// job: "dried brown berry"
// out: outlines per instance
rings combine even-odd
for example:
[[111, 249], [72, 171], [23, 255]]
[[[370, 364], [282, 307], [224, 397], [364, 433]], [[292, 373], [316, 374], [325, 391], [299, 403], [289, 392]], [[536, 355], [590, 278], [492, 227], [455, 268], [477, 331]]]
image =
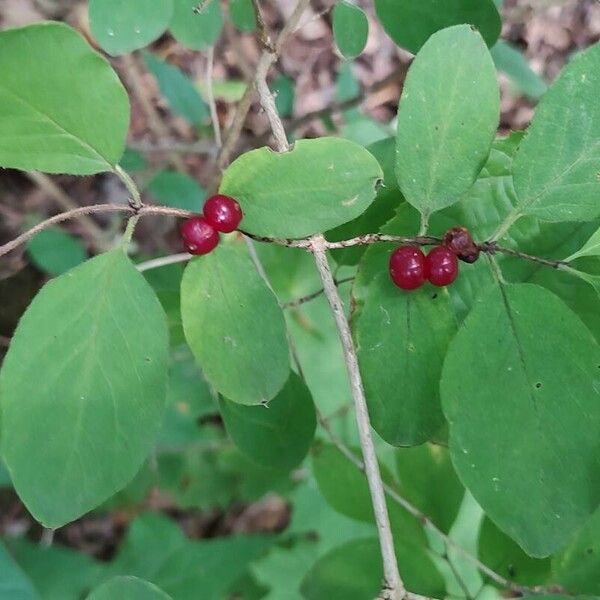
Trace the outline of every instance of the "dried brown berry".
[[456, 255], [462, 262], [473, 263], [479, 258], [480, 249], [473, 240], [469, 231], [463, 227], [453, 227], [444, 234], [443, 241], [443, 245], [456, 254]]

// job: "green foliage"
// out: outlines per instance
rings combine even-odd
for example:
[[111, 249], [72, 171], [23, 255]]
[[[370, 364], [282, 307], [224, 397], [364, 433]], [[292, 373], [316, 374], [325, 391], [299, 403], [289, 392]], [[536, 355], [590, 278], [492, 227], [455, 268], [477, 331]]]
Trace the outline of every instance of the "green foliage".
[[[125, 485], [136, 473], [149, 450], [160, 425], [165, 396], [168, 339], [164, 313], [151, 289], [119, 248], [93, 259], [48, 283], [37, 296], [21, 320], [0, 373], [0, 392], [2, 415], [2, 454], [19, 495], [37, 519], [48, 526], [60, 526], [93, 508]], [[32, 447], [39, 458], [32, 461]]]
[[4, 118], [0, 119], [0, 166], [25, 170], [39, 170], [51, 173], [92, 174], [113, 169], [123, 154], [129, 118], [129, 105], [126, 92], [115, 73], [104, 59], [92, 50], [82, 36], [66, 25], [57, 23], [43, 23], [0, 32], [0, 101]]
[[245, 32], [253, 31], [256, 27], [256, 15], [252, 4], [252, 0], [231, 0], [229, 4], [229, 8], [231, 19], [236, 28]]
[[[598, 506], [600, 499], [599, 459], [596, 442], [600, 433], [600, 415], [596, 409], [599, 392], [595, 383], [600, 362], [600, 348], [580, 320], [554, 295], [537, 286], [522, 284], [509, 286], [499, 285], [479, 299], [449, 348], [441, 382], [443, 406], [450, 426], [450, 445], [453, 461], [460, 477], [493, 521], [519, 543], [530, 556], [543, 557], [562, 547]], [[568, 353], [555, 351], [559, 348], [568, 348]]]
[[457, 516], [464, 494], [464, 489], [454, 470], [448, 450], [443, 447], [430, 444], [424, 444], [418, 447], [398, 449], [395, 454], [396, 468], [400, 480], [399, 489], [401, 494], [425, 514], [430, 517], [433, 522], [444, 531], [449, 531]]
[[522, 53], [520, 51], [503, 40], [499, 40], [490, 50], [492, 57], [497, 68], [509, 77], [516, 90], [533, 100], [538, 100], [545, 92], [548, 86], [540, 76], [532, 70]]
[[206, 196], [206, 192], [191, 176], [175, 171], [165, 170], [157, 173], [148, 185], [147, 190], [159, 204], [173, 207], [200, 213]]
[[59, 275], [80, 264], [87, 259], [87, 251], [79, 239], [58, 228], [49, 228], [41, 231], [27, 243], [27, 251], [32, 261], [36, 266], [52, 275]]
[[275, 79], [271, 87], [273, 93], [275, 97], [275, 102], [278, 113], [283, 117], [289, 117], [293, 112], [295, 97], [295, 92], [294, 81], [283, 74]]
[[[403, 200], [394, 171], [395, 165], [395, 149], [396, 145], [395, 138], [389, 137], [367, 146], [367, 150], [377, 159], [383, 171], [383, 184], [378, 188], [376, 197], [372, 204], [357, 218], [328, 232], [326, 236], [328, 240], [333, 241], [348, 239], [364, 234], [378, 232], [384, 224], [393, 217], [395, 210]], [[366, 249], [363, 245], [337, 250], [332, 253], [337, 263], [341, 265], [352, 265], [357, 264]]]
[[223, 25], [223, 17], [220, 3], [216, 0], [212, 0], [202, 3], [202, 9], [198, 12], [193, 11], [199, 5], [198, 0], [174, 0], [174, 12], [170, 27], [171, 32], [176, 40], [186, 47], [195, 50], [204, 50], [215, 44], [219, 38]]
[[40, 600], [40, 597], [35, 590], [31, 582], [3, 545], [0, 542], [0, 598], [8, 600]]
[[578, 258], [586, 256], [600, 256], [600, 229], [594, 232], [594, 233], [579, 250], [571, 255], [565, 259], [568, 263]]
[[88, 600], [113, 600], [118, 597], [121, 600], [171, 600], [171, 597], [164, 593], [156, 586], [148, 582], [138, 578], [129, 576], [114, 577], [97, 588], [88, 596]]
[[575, 593], [600, 595], [600, 511], [596, 510], [593, 516], [585, 524], [565, 549], [552, 559], [552, 572], [555, 580], [566, 589]]
[[400, 103], [398, 117], [396, 172], [400, 188], [406, 199], [425, 216], [455, 203], [463, 197], [472, 185], [487, 158], [498, 126], [499, 110], [499, 96], [494, 65], [481, 36], [468, 26], [460, 25], [443, 30], [433, 35], [423, 47], [412, 64], [406, 79]]
[[174, 113], [184, 118], [196, 126], [203, 124], [209, 116], [209, 109], [191, 80], [179, 69], [149, 52], [143, 52], [143, 58], [147, 67], [157, 80], [161, 93], [167, 100]]
[[[400, 294], [387, 273], [388, 252], [378, 264], [382, 268], [370, 284], [354, 329], [360, 365], [373, 427], [388, 443], [397, 446], [415, 446], [431, 438], [444, 424], [439, 398], [438, 384], [447, 347], [456, 329], [456, 322], [448, 294], [443, 291], [434, 291], [427, 287], [410, 294]], [[398, 380], [404, 382], [400, 391], [397, 385]]]
[[220, 404], [220, 409], [227, 431], [239, 449], [249, 458], [263, 467], [289, 470], [296, 466], [304, 459], [312, 442], [316, 425], [316, 415], [310, 392], [300, 377], [292, 373], [287, 382], [279, 393], [269, 402], [268, 406], [243, 406], [222, 398]]
[[322, 138], [298, 141], [291, 152], [275, 153], [267, 147], [245, 153], [225, 171], [220, 189], [221, 193], [235, 197], [243, 208], [244, 216], [241, 227], [250, 233], [266, 236], [300, 238], [338, 226], [360, 216], [374, 199], [378, 182], [382, 179], [383, 174], [376, 160], [367, 150], [352, 142], [337, 138]]
[[527, 555], [514, 541], [495, 526], [491, 520], [485, 518], [482, 523], [478, 543], [478, 555], [485, 564], [493, 568], [495, 572], [506, 578], [523, 585], [533, 586], [548, 582], [550, 578], [550, 560], [533, 558]]
[[573, 58], [541, 100], [532, 123], [521, 145], [514, 164], [514, 183], [518, 198], [517, 212], [550, 221], [585, 221], [597, 217], [600, 213], [597, 200], [599, 185], [598, 174], [600, 170], [600, 106], [596, 101], [600, 93], [600, 73], [597, 68], [600, 58], [600, 44], [596, 44]]
[[361, 54], [366, 45], [369, 31], [369, 26], [367, 17], [363, 10], [358, 6], [346, 0], [341, 0], [334, 6], [332, 17], [333, 31], [336, 44], [341, 54], [346, 58], [354, 58]]
[[492, 0], [420, 0], [416, 2], [409, 0], [376, 0], [375, 5], [378, 17], [388, 34], [396, 44], [416, 54], [432, 34], [444, 28], [465, 23], [473, 25], [480, 31], [488, 46], [492, 47], [500, 35], [501, 25], [500, 15]]
[[281, 389], [289, 375], [289, 360], [283, 315], [276, 299], [254, 267], [244, 246], [238, 243], [223, 243], [209, 255], [195, 259], [187, 267], [182, 281], [181, 310], [186, 339], [210, 384], [227, 399], [241, 404], [254, 405], [268, 403]]
[[173, 13], [173, 0], [130, 0], [124, 3], [119, 0], [89, 0], [89, 16], [92, 33], [104, 50], [115, 57], [144, 47], [155, 40], [167, 29]]
[[262, 555], [272, 542], [271, 538], [264, 536], [233, 536], [228, 538], [202, 541], [189, 541], [177, 525], [166, 518], [152, 513], [146, 513], [131, 524], [127, 537], [111, 567], [113, 575], [132, 575], [149, 581], [177, 600], [196, 600], [200, 589], [204, 600], [220, 600], [248, 567], [249, 562]]

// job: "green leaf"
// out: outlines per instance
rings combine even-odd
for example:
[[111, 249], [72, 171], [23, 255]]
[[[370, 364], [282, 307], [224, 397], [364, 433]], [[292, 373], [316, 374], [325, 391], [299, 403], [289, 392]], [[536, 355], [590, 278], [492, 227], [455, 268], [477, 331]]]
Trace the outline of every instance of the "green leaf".
[[510, 538], [494, 525], [492, 521], [486, 518], [482, 523], [478, 541], [478, 556], [482, 562], [491, 568], [499, 575], [522, 585], [529, 586], [539, 585], [548, 582], [550, 574], [550, 559], [538, 559], [530, 557]]
[[375, 0], [375, 6], [377, 15], [387, 33], [396, 44], [416, 54], [432, 34], [444, 28], [465, 23], [475, 26], [481, 33], [488, 46], [492, 47], [500, 35], [501, 25], [500, 15], [492, 0], [420, 0], [416, 3], [412, 0]]
[[422, 48], [409, 69], [399, 106], [398, 119], [396, 173], [400, 187], [407, 201], [426, 216], [459, 201], [474, 183], [488, 156], [497, 129], [499, 116], [499, 95], [495, 69], [490, 55], [480, 34], [466, 25], [459, 25], [435, 33]]
[[[378, 232], [382, 226], [393, 217], [395, 210], [403, 200], [402, 194], [399, 190], [394, 170], [395, 162], [395, 138], [389, 137], [383, 140], [378, 141], [368, 146], [367, 150], [377, 159], [383, 171], [383, 184], [379, 188], [375, 199], [365, 212], [354, 220], [328, 232], [326, 236], [329, 241], [336, 241], [350, 239], [364, 234]], [[367, 247], [358, 245], [353, 247], [333, 251], [332, 254], [337, 264], [344, 265], [352, 265], [357, 264]]]
[[[94, 560], [87, 555], [56, 543], [48, 547], [43, 547], [24, 538], [17, 538], [9, 541], [9, 548], [16, 561], [27, 575], [44, 600], [62, 600], [83, 598], [104, 576], [104, 565]], [[11, 595], [5, 600], [13, 600]]]
[[2, 412], [2, 453], [18, 494], [34, 516], [46, 526], [58, 527], [84, 514], [123, 487], [136, 474], [152, 444], [161, 422], [166, 390], [168, 336], [165, 316], [155, 294], [119, 248], [91, 260], [50, 282], [38, 294], [19, 323], [0, 373], [0, 405]]
[[32, 583], [23, 571], [10, 555], [2, 543], [0, 543], [0, 597], [4, 600], [41, 600]]
[[497, 68], [508, 76], [517, 90], [533, 100], [537, 100], [544, 94], [548, 87], [542, 78], [532, 70], [524, 56], [520, 51], [503, 40], [499, 40], [490, 50], [492, 57]]
[[158, 172], [148, 185], [147, 190], [160, 204], [199, 213], [206, 197], [206, 191], [199, 185], [195, 179], [185, 174], [179, 172], [166, 170]]
[[[332, 445], [324, 445], [313, 452], [313, 471], [321, 493], [329, 505], [341, 514], [356, 520], [370, 523], [374, 522], [372, 503], [366, 476]], [[392, 526], [398, 537], [404, 539], [411, 539], [414, 544], [425, 544], [425, 538], [421, 525], [401, 507], [388, 499], [388, 509]], [[390, 485], [394, 485], [393, 478], [390, 472], [384, 465], [380, 465], [383, 480]], [[352, 449], [356, 456], [360, 456], [360, 451]]]
[[219, 0], [209, 0], [202, 4], [202, 9], [198, 13], [193, 10], [199, 5], [198, 0], [174, 0], [174, 12], [170, 28], [171, 32], [176, 40], [187, 48], [194, 50], [204, 50], [215, 44], [219, 38], [223, 27], [223, 17]]
[[165, 97], [174, 113], [186, 119], [191, 123], [198, 126], [208, 119], [209, 111], [207, 106], [194, 84], [181, 70], [165, 61], [148, 52], [144, 52], [142, 56], [147, 67], [157, 80], [161, 94]]
[[363, 10], [358, 6], [346, 0], [341, 0], [334, 6], [332, 17], [333, 31], [336, 44], [340, 52], [344, 57], [349, 59], [354, 58], [361, 54], [366, 45], [369, 31], [369, 26], [367, 17]]
[[397, 450], [395, 454], [396, 462], [396, 469], [400, 479], [400, 494], [412, 503], [431, 519], [441, 529], [448, 532], [455, 521], [464, 495], [464, 489], [454, 470], [448, 450], [441, 446], [430, 444], [426, 444], [413, 448], [405, 448]]
[[450, 426], [450, 446], [454, 464], [461, 479], [491, 519], [531, 556], [544, 557], [561, 547], [595, 510], [600, 501], [600, 457], [597, 451], [597, 441], [600, 435], [600, 389], [597, 384], [600, 365], [600, 347], [577, 316], [550, 292], [531, 284], [497, 286], [478, 300], [448, 350], [441, 382], [443, 407]]
[[118, 78], [105, 59], [93, 51], [81, 35], [64, 24], [49, 22], [0, 32], [0, 103], [3, 107], [0, 122], [0, 166], [25, 170], [39, 170], [51, 173], [67, 173], [85, 175], [111, 170], [118, 162], [123, 153], [129, 121], [129, 104], [126, 92]]
[[118, 164], [126, 171], [131, 172], [142, 171], [148, 167], [148, 164], [143, 154], [136, 150], [130, 148], [126, 148]]
[[97, 588], [86, 598], [89, 600], [114, 600], [117, 598], [120, 600], [170, 600], [171, 598], [156, 586], [144, 580], [130, 576], [121, 576], [119, 577], [114, 577]]
[[103, 49], [113, 56], [123, 55], [146, 46], [162, 35], [169, 25], [173, 11], [173, 0], [130, 0], [124, 3], [119, 0], [89, 0], [89, 19], [92, 33]]
[[566, 262], [570, 262], [578, 258], [586, 256], [600, 256], [600, 229], [598, 229], [577, 252], [571, 254], [568, 258], [564, 259]]
[[147, 513], [134, 520], [130, 527], [126, 538], [112, 566], [114, 575], [133, 575], [144, 579], [158, 586], [177, 600], [197, 600], [200, 589], [202, 600], [220, 600], [227, 595], [227, 591], [244, 572], [250, 562], [260, 557], [273, 541], [268, 536], [235, 536], [219, 539], [196, 541], [188, 540], [175, 522], [157, 514]]
[[313, 439], [316, 426], [316, 418], [314, 405], [310, 392], [300, 377], [291, 372], [289, 380], [283, 388], [267, 406], [243, 406], [222, 398], [220, 402], [220, 408], [227, 432], [241, 452], [253, 461], [266, 468], [290, 470], [298, 465], [305, 457]]
[[596, 100], [600, 95], [600, 44], [596, 44], [573, 58], [538, 104], [535, 116], [521, 145], [514, 162], [514, 183], [519, 201], [517, 207], [520, 214], [530, 214], [547, 221], [580, 221], [591, 220], [600, 214], [598, 195], [600, 190], [600, 105]]
[[559, 554], [552, 559], [552, 571], [554, 580], [572, 593], [579, 593], [600, 595], [600, 510], [597, 510], [592, 517], [580, 530], [568, 546]]
[[194, 260], [186, 267], [182, 282], [181, 311], [186, 338], [207, 379], [215, 389], [229, 400], [243, 404], [254, 405], [268, 402], [279, 392], [288, 378], [290, 366], [284, 318], [276, 299], [256, 270], [247, 253], [245, 246], [240, 243], [222, 243], [210, 254]]
[[[381, 591], [383, 575], [379, 541], [375, 538], [353, 540], [336, 548], [321, 558], [306, 575], [301, 586], [302, 596], [308, 600], [363, 600], [377, 597]], [[399, 568], [407, 587], [415, 593], [441, 598], [445, 592], [444, 583], [438, 571], [425, 551], [408, 543], [404, 540], [398, 540], [396, 546], [396, 551]]]
[[256, 27], [256, 17], [253, 5], [251, 0], [230, 0], [229, 9], [232, 22], [238, 30], [245, 32], [254, 31]]
[[[414, 446], [432, 438], [444, 423], [439, 397], [438, 384], [447, 347], [456, 329], [455, 315], [447, 293], [426, 287], [411, 293], [402, 293], [390, 280], [389, 273], [385, 270], [370, 284], [368, 292], [358, 316], [353, 322], [360, 367], [373, 427], [384, 440], [395, 446]], [[388, 253], [394, 249], [388, 246]]]
[[26, 244], [27, 251], [33, 263], [41, 269], [53, 275], [59, 275], [80, 264], [87, 259], [87, 251], [79, 239], [58, 228], [50, 228], [41, 231]]
[[283, 117], [288, 117], [292, 115], [294, 106], [295, 96], [295, 92], [294, 81], [290, 78], [284, 75], [281, 75], [275, 79], [271, 86], [273, 95], [275, 96], [275, 103], [278, 113]]
[[298, 141], [290, 152], [277, 153], [266, 147], [243, 154], [225, 171], [220, 189], [222, 193], [235, 197], [239, 202], [244, 212], [242, 228], [251, 233], [264, 236], [301, 238], [336, 227], [357, 217], [369, 206], [376, 194], [376, 186], [383, 176], [381, 169], [375, 158], [364, 148], [352, 142], [338, 138], [321, 138]]

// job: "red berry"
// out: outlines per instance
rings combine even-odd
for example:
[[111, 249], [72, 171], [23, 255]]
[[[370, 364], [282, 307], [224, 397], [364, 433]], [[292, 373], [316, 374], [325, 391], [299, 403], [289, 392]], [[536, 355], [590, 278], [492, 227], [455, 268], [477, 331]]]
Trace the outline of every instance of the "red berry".
[[203, 213], [207, 221], [218, 231], [225, 233], [229, 233], [237, 229], [243, 217], [243, 214], [240, 206], [236, 200], [230, 197], [223, 195], [214, 195], [207, 199], [204, 205]]
[[431, 283], [436, 286], [441, 287], [449, 285], [454, 282], [458, 275], [458, 258], [450, 249], [444, 246], [437, 246], [430, 251], [426, 258], [428, 278]]
[[186, 249], [190, 254], [197, 255], [207, 254], [215, 248], [219, 241], [219, 234], [211, 224], [202, 216], [198, 215], [190, 218], [183, 222], [180, 228], [180, 233]]
[[390, 275], [393, 282], [400, 288], [404, 290], [413, 290], [421, 287], [427, 278], [426, 265], [426, 259], [419, 247], [413, 246], [404, 246], [398, 248], [391, 254], [389, 264]]

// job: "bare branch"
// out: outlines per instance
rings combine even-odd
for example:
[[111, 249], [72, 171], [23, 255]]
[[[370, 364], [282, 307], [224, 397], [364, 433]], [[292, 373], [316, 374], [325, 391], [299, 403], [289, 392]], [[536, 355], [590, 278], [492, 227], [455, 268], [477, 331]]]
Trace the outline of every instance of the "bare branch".
[[398, 570], [391, 528], [379, 466], [373, 441], [363, 385], [359, 369], [357, 356], [349, 325], [326, 255], [327, 243], [322, 236], [314, 236], [312, 240], [312, 250], [328, 301], [334, 316], [343, 350], [351, 388], [364, 463], [364, 469], [368, 481], [379, 538], [384, 568], [385, 587], [389, 592], [388, 597], [392, 600], [400, 600], [405, 597], [406, 592]]
[[136, 267], [138, 271], [142, 272], [182, 262], [187, 262], [194, 257], [188, 253], [181, 253], [179, 254], [170, 255], [153, 259], [137, 264]]
[[209, 106], [215, 141], [218, 148], [222, 146], [221, 132], [213, 88], [213, 76], [214, 54], [214, 46], [211, 46], [207, 52], [206, 62], [205, 85], [206, 100]]
[[[125, 54], [122, 59], [130, 85], [131, 90], [138, 101], [146, 117], [150, 129], [158, 141], [169, 138], [169, 131], [167, 127], [163, 122], [157, 110], [147, 96], [145, 91], [145, 87], [136, 59], [136, 53], [132, 54]], [[178, 153], [172, 152], [168, 154], [170, 161], [176, 169], [182, 172], [186, 172], [186, 167]]]
[[[63, 210], [68, 211], [79, 207], [79, 205], [67, 194], [63, 188], [56, 184], [56, 182], [47, 175], [37, 171], [25, 172], [25, 175], [43, 191], [51, 197]], [[101, 250], [105, 250], [108, 246], [105, 233], [100, 226], [88, 216], [84, 214], [78, 217], [78, 219], [82, 226], [89, 235], [95, 247]]]
[[[431, 519], [410, 502], [402, 496], [391, 486], [383, 482], [383, 488], [387, 496], [413, 516], [425, 527], [436, 533], [444, 542], [446, 546], [453, 549], [470, 562], [481, 572], [503, 588], [522, 594], [530, 594], [547, 593], [552, 590], [541, 587], [529, 587], [518, 584], [502, 576], [486, 565], [473, 555], [463, 548], [433, 523]], [[361, 471], [365, 473], [365, 464], [337, 435], [330, 426], [328, 419], [317, 413], [319, 424], [324, 429], [331, 441], [345, 458]]]

